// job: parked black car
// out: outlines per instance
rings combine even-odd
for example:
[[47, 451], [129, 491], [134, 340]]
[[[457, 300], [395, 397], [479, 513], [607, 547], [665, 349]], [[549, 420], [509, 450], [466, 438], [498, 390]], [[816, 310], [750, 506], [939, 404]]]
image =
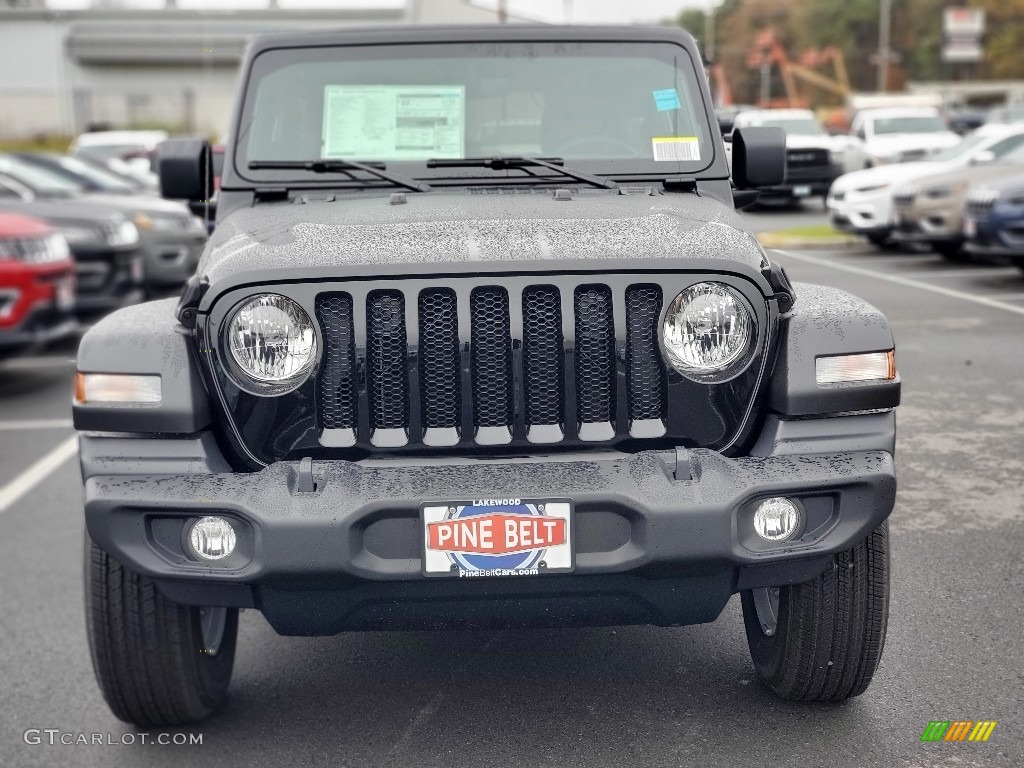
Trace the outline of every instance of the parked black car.
[[965, 251], [976, 256], [1011, 262], [1024, 269], [1024, 174], [1018, 174], [998, 180], [990, 180], [972, 187], [968, 193], [964, 221]]
[[[81, 158], [41, 153], [22, 153], [10, 156], [7, 173], [29, 186], [39, 177], [29, 171], [36, 169], [73, 185], [94, 203], [109, 206], [123, 213], [139, 230], [141, 248], [143, 252], [145, 284], [148, 290], [158, 292], [165, 289], [181, 287], [194, 272], [208, 236], [204, 222], [192, 214], [185, 204], [138, 193], [137, 189], [111, 172], [96, 168]], [[42, 178], [33, 189], [37, 196], [46, 196], [40, 185], [53, 182], [53, 178]], [[0, 169], [4, 159], [0, 155]]]
[[58, 186], [49, 187], [43, 180], [36, 180], [36, 188], [47, 193], [39, 195], [20, 181], [7, 173], [10, 162], [0, 158], [0, 210], [24, 214], [46, 221], [64, 236], [75, 260], [77, 280], [75, 306], [76, 312], [89, 314], [135, 303], [143, 298], [143, 260], [137, 227], [118, 211]]
[[[861, 694], [876, 671], [886, 631], [889, 579], [887, 521], [895, 499], [895, 413], [900, 388], [888, 322], [875, 308], [835, 288], [792, 284], [744, 228], [733, 206], [784, 177], [784, 135], [777, 127], [734, 131], [732, 181], [695, 42], [679, 28], [417, 27], [281, 35], [251, 44], [225, 161], [214, 235], [180, 303], [161, 301], [119, 311], [86, 333], [79, 352], [74, 420], [80, 432], [87, 540], [86, 613], [97, 680], [114, 714], [138, 725], [170, 725], [203, 718], [224, 698], [231, 677], [240, 608], [257, 608], [282, 635], [327, 635], [348, 630], [644, 623], [671, 626], [712, 621], [739, 591], [754, 668], [768, 687], [787, 699], [833, 701]], [[161, 183], [169, 197], [199, 199], [212, 187], [211, 147], [181, 139], [160, 146]]]

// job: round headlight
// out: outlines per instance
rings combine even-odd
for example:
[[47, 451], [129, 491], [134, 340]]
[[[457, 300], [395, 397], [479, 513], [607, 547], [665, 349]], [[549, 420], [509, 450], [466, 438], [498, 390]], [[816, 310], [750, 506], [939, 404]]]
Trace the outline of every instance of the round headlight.
[[236, 383], [244, 390], [256, 395], [278, 395], [294, 390], [304, 382], [314, 367], [317, 350], [316, 334], [312, 322], [306, 312], [293, 300], [277, 294], [262, 294], [247, 300], [233, 314], [227, 328], [227, 348], [236, 367]]
[[723, 284], [706, 282], [694, 285], [679, 294], [668, 307], [663, 330], [663, 343], [667, 359], [676, 370], [691, 379], [703, 382], [719, 382], [730, 378], [748, 359], [754, 335], [754, 321], [746, 304], [735, 290]]

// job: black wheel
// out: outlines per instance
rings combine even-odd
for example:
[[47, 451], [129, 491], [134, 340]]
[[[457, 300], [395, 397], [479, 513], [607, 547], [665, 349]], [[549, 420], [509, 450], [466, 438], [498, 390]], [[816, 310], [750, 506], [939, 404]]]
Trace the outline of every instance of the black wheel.
[[937, 243], [933, 245], [933, 250], [940, 255], [946, 260], [956, 263], [964, 263], [970, 261], [970, 256], [962, 248], [960, 244], [956, 243]]
[[151, 579], [129, 571], [85, 536], [85, 602], [87, 631], [95, 675], [107, 704], [118, 719], [144, 727], [176, 726], [202, 720], [224, 700], [233, 670], [238, 621], [238, 609], [191, 607], [172, 602], [159, 593]]
[[888, 233], [867, 234], [867, 239], [877, 250], [887, 251], [896, 250], [897, 244], [890, 237]]
[[839, 701], [862, 694], [870, 684], [882, 654], [887, 625], [889, 598], [889, 560], [887, 521], [880, 526], [861, 544], [834, 557], [833, 567], [813, 580], [796, 585], [748, 591], [741, 595], [747, 639], [757, 674], [767, 687], [784, 699], [803, 701]]

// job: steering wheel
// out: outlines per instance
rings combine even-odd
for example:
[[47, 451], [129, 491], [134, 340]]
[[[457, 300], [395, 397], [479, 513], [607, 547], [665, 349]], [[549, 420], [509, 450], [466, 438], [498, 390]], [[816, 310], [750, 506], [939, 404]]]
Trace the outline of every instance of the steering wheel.
[[567, 155], [586, 154], [588, 147], [599, 155], [603, 154], [598, 147], [606, 151], [610, 150], [625, 152], [622, 156], [632, 158], [639, 157], [641, 153], [633, 146], [620, 139], [604, 135], [593, 134], [574, 138], [564, 143], [555, 150], [559, 155]]

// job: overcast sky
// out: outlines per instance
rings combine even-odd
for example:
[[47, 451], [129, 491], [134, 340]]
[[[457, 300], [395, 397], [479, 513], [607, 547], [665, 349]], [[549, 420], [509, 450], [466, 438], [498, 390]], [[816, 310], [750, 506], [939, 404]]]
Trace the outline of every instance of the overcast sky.
[[[552, 23], [563, 23], [568, 20], [579, 23], [654, 22], [674, 16], [683, 8], [706, 8], [709, 2], [719, 0], [507, 0], [509, 13]], [[406, 0], [278, 0], [280, 7], [402, 7]], [[50, 7], [63, 9], [80, 8], [101, 4], [140, 8], [162, 6], [165, 0], [104, 0], [47, 0]], [[179, 6], [185, 8], [245, 8], [264, 7], [268, 0], [177, 0]], [[474, 4], [483, 7], [496, 7], [498, 0], [470, 0]], [[420, 0], [428, 4], [433, 0]]]

